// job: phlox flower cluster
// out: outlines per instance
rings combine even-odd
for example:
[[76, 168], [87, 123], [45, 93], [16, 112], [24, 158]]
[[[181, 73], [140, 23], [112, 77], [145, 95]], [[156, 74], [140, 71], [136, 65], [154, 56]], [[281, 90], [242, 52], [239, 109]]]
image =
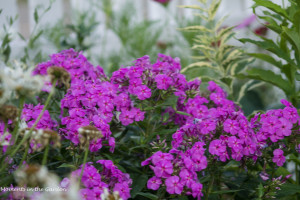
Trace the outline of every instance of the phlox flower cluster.
[[173, 139], [172, 144], [173, 148], [179, 149], [191, 142], [191, 140], [196, 141], [201, 141], [208, 145], [208, 149], [209, 153], [215, 156], [219, 160], [224, 162], [230, 159], [233, 159], [239, 161], [245, 156], [254, 158], [259, 153], [256, 138], [255, 140], [255, 132], [251, 129], [251, 125], [239, 107], [238, 107], [231, 101], [226, 98], [226, 93], [217, 85], [211, 81], [208, 87], [209, 93], [206, 98], [198, 94], [192, 98], [187, 99], [185, 105], [181, 106], [183, 111], [187, 112], [191, 116], [185, 116], [185, 124], [178, 129], [173, 135]]
[[197, 172], [201, 171], [207, 167], [207, 159], [204, 155], [205, 150], [203, 147], [204, 143], [200, 142], [196, 142], [191, 148], [184, 152], [185, 151], [172, 150], [168, 153], [164, 153], [160, 151], [156, 152], [149, 158], [143, 162], [142, 161], [142, 166], [151, 164], [150, 167], [154, 172], [155, 176], [149, 179], [147, 185], [148, 189], [157, 190], [162, 186], [166, 186], [166, 190], [169, 194], [173, 194], [182, 195], [182, 194], [191, 195], [195, 198], [199, 199], [203, 196], [202, 192], [202, 185], [199, 181], [197, 176]]
[[151, 64], [148, 55], [136, 60], [133, 66], [122, 68], [114, 72], [110, 80], [105, 76], [101, 67], [94, 68], [86, 59], [82, 54], [74, 52], [74, 50], [70, 49], [57, 54], [52, 55], [50, 61], [38, 65], [34, 73], [45, 75], [50, 66], [62, 67], [70, 73], [71, 77], [71, 83], [67, 93], [61, 101], [61, 108], [67, 110], [68, 114], [62, 118], [62, 123], [65, 127], [59, 129], [65, 138], [71, 140], [74, 144], [78, 144], [80, 140], [78, 132], [78, 129], [84, 126], [92, 125], [99, 129], [104, 137], [91, 141], [89, 149], [94, 152], [99, 150], [102, 146], [103, 140], [108, 140], [112, 152], [114, 149], [115, 141], [111, 134], [109, 123], [120, 121], [124, 127], [137, 121], [143, 121], [145, 112], [136, 106], [138, 101], [146, 100], [152, 97], [152, 93], [159, 91], [180, 93], [185, 87], [185, 76], [179, 73], [180, 69], [180, 64], [179, 59], [159, 54], [156, 63]]
[[[45, 111], [40, 119], [37, 124], [34, 131], [32, 131], [31, 136], [29, 139], [30, 149], [31, 147], [30, 152], [32, 152], [44, 146], [41, 143], [40, 138], [43, 134], [43, 131], [50, 130], [55, 130], [58, 125], [58, 124], [54, 119], [53, 121], [51, 117], [48, 110], [45, 110]], [[37, 119], [42, 111], [44, 107], [45, 106], [39, 104], [35, 106], [31, 104], [24, 104], [24, 107], [22, 111], [21, 118], [22, 119], [24, 123], [23, 128], [25, 129], [21, 130], [21, 132], [23, 131], [25, 135], [30, 133], [29, 132], [29, 128], [31, 128], [35, 123]]]
[[135, 121], [143, 121], [145, 112], [143, 112], [138, 108], [133, 106], [142, 100], [148, 99], [151, 97], [156, 98], [153, 100], [158, 100], [156, 95], [153, 94], [156, 92], [160, 93], [166, 92], [175, 93], [182, 90], [184, 88], [186, 81], [185, 76], [179, 73], [181, 66], [178, 58], [174, 59], [168, 56], [159, 53], [157, 61], [153, 64], [150, 63], [149, 56], [145, 56], [136, 60], [134, 65], [126, 68], [122, 68], [112, 74], [111, 83], [117, 85], [119, 95], [117, 99], [116, 98], [117, 104], [116, 110], [120, 112], [119, 120], [121, 121], [123, 125], [127, 125], [132, 123]]
[[115, 86], [104, 80], [107, 78], [100, 66], [95, 67], [80, 53], [76, 52], [72, 49], [60, 52], [60, 53], [51, 55], [51, 60], [47, 62], [38, 65], [35, 70], [35, 74], [39, 74], [46, 75], [49, 67], [62, 67], [71, 75], [71, 82], [70, 87], [61, 102], [62, 111], [67, 108], [67, 116], [63, 117], [61, 121], [65, 127], [61, 128], [60, 132], [65, 138], [70, 140], [77, 145], [80, 139], [77, 130], [84, 126], [93, 125], [101, 131], [104, 137], [90, 141], [90, 151], [94, 152], [98, 150], [102, 147], [102, 142], [104, 139], [108, 140], [112, 151], [113, 151], [115, 143], [114, 142], [114, 138], [110, 137], [111, 134], [109, 124], [113, 116], [114, 105], [113, 100], [116, 95], [116, 91]]
[[[271, 110], [264, 114], [258, 114], [249, 121], [240, 108], [231, 101], [226, 98], [226, 92], [214, 82], [210, 81], [207, 88], [209, 92], [202, 95], [198, 92], [194, 91], [199, 89], [200, 82], [193, 88], [186, 87], [183, 93], [179, 94], [179, 99], [177, 105], [177, 110], [188, 113], [190, 116], [182, 115], [178, 118], [176, 113], [174, 119], [180, 127], [172, 136], [172, 149], [167, 153], [157, 152], [141, 164], [144, 165], [152, 163], [150, 167], [156, 175], [148, 181], [148, 189], [157, 190], [160, 185], [165, 184], [168, 194], [181, 194], [182, 191], [189, 191], [183, 189], [185, 179], [176, 173], [190, 169], [189, 173], [194, 174], [197, 170], [202, 170], [206, 168], [208, 162], [207, 157], [223, 162], [231, 160], [239, 161], [248, 159], [255, 161], [263, 155], [265, 148], [271, 145], [278, 148], [276, 142], [292, 134], [292, 129], [298, 125], [299, 117], [297, 113], [297, 109], [290, 103], [285, 100], [280, 101], [286, 106], [284, 109]], [[274, 156], [272, 161], [281, 167], [285, 161], [284, 152], [280, 148], [273, 151]], [[165, 155], [158, 163], [156, 160], [157, 155]], [[174, 157], [182, 160], [173, 162]], [[177, 185], [170, 189], [170, 183]], [[195, 144], [201, 153], [195, 150]], [[201, 188], [199, 190], [198, 198], [200, 198]], [[193, 188], [188, 188], [192, 190], [189, 194], [193, 194]], [[179, 168], [174, 171], [175, 166]], [[162, 179], [166, 179], [164, 184]], [[187, 162], [192, 168], [188, 167]], [[203, 147], [207, 148], [206, 152]], [[159, 173], [163, 172], [164, 176]], [[197, 178], [192, 180], [197, 181]]]
[[[44, 107], [44, 105], [41, 105], [39, 104], [35, 106], [31, 104], [24, 104], [24, 107], [22, 111], [21, 118], [23, 120], [24, 120], [28, 128], [30, 128], [33, 126]], [[57, 122], [51, 119], [51, 117], [48, 110], [47, 111], [46, 109], [41, 118], [38, 122], [35, 128], [38, 129], [48, 129], [52, 130], [56, 128], [57, 126]]]
[[[129, 177], [129, 174], [126, 174], [121, 171], [114, 165], [112, 161], [108, 160], [100, 160], [95, 163], [101, 164], [101, 170], [96, 170], [98, 169], [89, 162], [84, 168], [81, 181], [83, 185], [83, 189], [80, 189], [80, 194], [83, 200], [90, 200], [92, 199], [97, 200], [101, 200], [101, 195], [105, 193], [105, 189], [107, 189], [109, 193], [118, 192], [120, 197], [124, 200], [130, 199], [130, 193], [132, 181]], [[80, 168], [72, 173], [71, 177], [80, 177], [82, 169]]]

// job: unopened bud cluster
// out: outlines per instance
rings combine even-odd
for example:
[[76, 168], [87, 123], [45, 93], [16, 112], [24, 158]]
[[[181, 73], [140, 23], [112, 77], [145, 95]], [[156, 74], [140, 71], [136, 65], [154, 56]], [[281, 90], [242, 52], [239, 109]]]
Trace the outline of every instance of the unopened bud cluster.
[[[60, 141], [61, 139], [61, 138], [58, 134], [58, 133], [49, 129], [44, 130], [42, 129], [34, 129], [31, 131], [31, 135], [30, 133], [30, 128], [25, 128], [20, 131], [21, 136], [28, 137], [28, 143], [30, 143], [30, 145], [33, 151], [39, 151], [43, 150], [46, 146], [50, 144], [55, 148], [57, 147], [58, 149], [61, 145]], [[29, 133], [30, 135], [28, 136], [27, 136]]]
[[94, 141], [103, 137], [102, 133], [96, 127], [89, 125], [87, 126], [85, 126], [78, 129], [79, 137], [80, 147], [82, 148], [86, 148], [92, 140], [93, 141]]

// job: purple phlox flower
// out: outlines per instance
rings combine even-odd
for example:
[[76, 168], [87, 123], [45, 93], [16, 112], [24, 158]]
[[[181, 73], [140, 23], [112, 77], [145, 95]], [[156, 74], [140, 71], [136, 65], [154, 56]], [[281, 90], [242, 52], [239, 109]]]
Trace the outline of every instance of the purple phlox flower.
[[165, 184], [167, 188], [166, 189], [169, 194], [181, 194], [184, 185], [180, 182], [180, 178], [177, 176], [170, 176], [170, 177], [166, 179]]
[[169, 153], [163, 153], [160, 151], [156, 152], [154, 155], [153, 153], [152, 159], [152, 163], [155, 165], [160, 162], [163, 161], [172, 161], [173, 159], [173, 155]]
[[167, 90], [173, 83], [172, 77], [171, 79], [169, 76], [168, 76], [164, 74], [160, 74], [156, 76], [155, 79], [156, 84], [157, 82], [157, 87], [158, 89]]
[[123, 183], [117, 183], [114, 188], [114, 191], [118, 191], [120, 196], [122, 199], [127, 200], [129, 197], [130, 199], [130, 190], [131, 190], [126, 182], [121, 182]]
[[154, 168], [154, 172], [157, 177], [167, 178], [167, 177], [171, 176], [171, 175], [173, 172], [173, 166], [171, 162], [169, 161], [161, 160], [163, 161], [158, 162], [156, 166]]
[[147, 183], [147, 188], [150, 189], [154, 190], [158, 190], [159, 188], [162, 183], [161, 179], [155, 176], [151, 178], [150, 178]]
[[285, 164], [286, 159], [284, 155], [284, 154], [283, 150], [279, 149], [275, 149], [273, 152], [274, 157], [272, 158], [274, 159], [272, 159], [274, 163], [275, 163], [279, 166], [283, 166], [284, 162]]
[[209, 152], [214, 155], [218, 155], [218, 156], [222, 154], [222, 153], [226, 151], [226, 146], [223, 145], [221, 140], [215, 139], [217, 140], [214, 140], [210, 143], [209, 148]]
[[144, 100], [151, 97], [151, 89], [149, 88], [145, 85], [140, 85], [142, 86], [139, 86], [133, 89], [135, 95], [137, 95], [138, 99], [143, 100]]

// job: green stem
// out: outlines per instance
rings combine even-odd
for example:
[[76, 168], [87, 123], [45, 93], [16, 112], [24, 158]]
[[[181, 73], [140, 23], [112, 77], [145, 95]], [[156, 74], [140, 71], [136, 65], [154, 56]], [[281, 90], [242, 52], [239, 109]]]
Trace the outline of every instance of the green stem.
[[85, 166], [86, 166], [86, 163], [89, 151], [89, 143], [88, 143], [86, 148], [85, 151], [84, 157], [83, 164], [81, 171], [81, 172], [79, 180], [79, 184], [80, 184], [83, 174]]
[[[55, 91], [56, 80], [55, 79], [52, 85], [52, 89], [50, 93], [49, 94], [42, 111], [40, 113], [38, 117], [33, 125], [30, 129], [28, 134], [24, 136], [20, 143], [17, 146], [9, 155], [11, 157], [13, 157], [21, 147], [27, 140], [30, 136], [35, 128], [42, 117]], [[7, 163], [5, 163], [2, 165], [2, 169], [1, 167], [0, 172], [7, 167]], [[16, 140], [15, 142], [17, 142]]]
[[12, 133], [12, 136], [15, 137], [15, 141], [17, 141], [18, 135], [18, 134], [16, 135], [18, 128], [19, 130], [19, 125], [21, 120], [21, 116], [25, 101], [25, 97], [23, 96], [20, 97], [19, 107], [19, 111], [17, 121]]
[[42, 164], [42, 165], [46, 165], [47, 163], [47, 159], [49, 151], [50, 144], [47, 144], [45, 150], [43, 157]]
[[208, 188], [207, 189], [205, 200], [208, 200], [209, 199], [209, 195], [211, 192], [213, 187], [214, 181], [214, 173], [211, 173], [211, 177]]
[[20, 167], [22, 166], [24, 161], [26, 160], [28, 153], [29, 148], [29, 144], [27, 144], [25, 150], [25, 151], [23, 155], [22, 159], [19, 164], [19, 168]]

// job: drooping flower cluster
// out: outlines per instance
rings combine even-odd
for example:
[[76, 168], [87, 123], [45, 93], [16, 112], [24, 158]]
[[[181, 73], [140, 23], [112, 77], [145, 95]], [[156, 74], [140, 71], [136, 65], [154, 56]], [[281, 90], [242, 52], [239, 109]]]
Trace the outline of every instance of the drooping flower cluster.
[[[97, 170], [97, 168], [90, 163], [86, 165], [83, 171], [82, 178], [82, 183], [84, 188], [79, 191], [83, 200], [97, 199], [101, 200], [101, 195], [105, 193], [105, 189], [107, 189], [109, 193], [118, 192], [119, 196], [124, 200], [126, 200], [130, 197], [130, 193], [132, 181], [129, 177], [129, 175], [122, 172], [114, 165], [112, 161], [108, 160], [100, 160], [96, 162], [101, 165], [101, 170]], [[81, 168], [71, 173], [73, 177], [80, 177], [82, 169]]]

